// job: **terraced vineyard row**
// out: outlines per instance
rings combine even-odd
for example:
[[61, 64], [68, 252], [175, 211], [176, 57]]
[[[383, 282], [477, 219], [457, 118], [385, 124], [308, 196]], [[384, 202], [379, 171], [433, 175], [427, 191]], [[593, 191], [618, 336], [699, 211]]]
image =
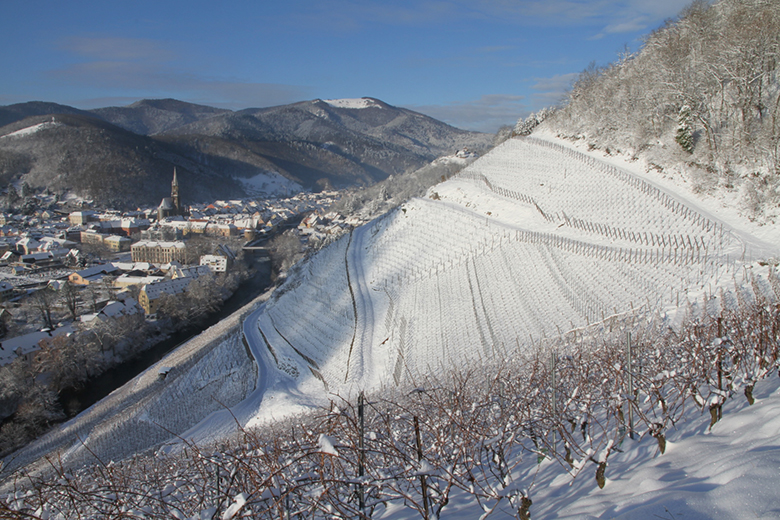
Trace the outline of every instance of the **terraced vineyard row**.
[[385, 216], [361, 228], [301, 266], [305, 282], [269, 303], [259, 325], [281, 365], [294, 366], [289, 375], [312, 374], [332, 390], [343, 384], [361, 387], [402, 383], [404, 379], [471, 360], [495, 360], [526, 349], [543, 338], [552, 338], [630, 310], [657, 310], [685, 303], [688, 296], [708, 292], [735, 275], [746, 248], [739, 236], [715, 220], [642, 179], [597, 160], [555, 144], [533, 139], [510, 140], [447, 182], [438, 185], [430, 198], [412, 200]]

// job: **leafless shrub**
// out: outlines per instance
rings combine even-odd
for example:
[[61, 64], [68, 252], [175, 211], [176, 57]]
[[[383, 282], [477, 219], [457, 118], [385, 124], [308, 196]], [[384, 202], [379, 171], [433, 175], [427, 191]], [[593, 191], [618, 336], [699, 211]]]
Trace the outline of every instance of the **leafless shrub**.
[[631, 317], [610, 333], [576, 335], [490, 367], [471, 368], [439, 376], [419, 375], [410, 389], [393, 388], [366, 398], [362, 419], [357, 401], [334, 394], [329, 407], [255, 430], [241, 430], [238, 436], [219, 445], [204, 447], [185, 442], [181, 453], [140, 455], [120, 463], [101, 461], [73, 473], [51, 458], [49, 476], [33, 477], [20, 472], [7, 479], [0, 500], [2, 518], [86, 517], [123, 518], [159, 517], [182, 518], [371, 518], [389, 503], [404, 504], [425, 519], [444, 516], [453, 493], [470, 495], [487, 517], [497, 512], [530, 518], [535, 473], [519, 471], [549, 457], [574, 478], [595, 474], [594, 485], [604, 486], [609, 473], [610, 456], [629, 438], [653, 437], [663, 454], [667, 429], [682, 420], [685, 409], [715, 410], [714, 419], [720, 419], [723, 401], [745, 391], [778, 369], [780, 307], [757, 290], [752, 298], [739, 297], [739, 305], [691, 320], [677, 331], [665, 329], [662, 320]]

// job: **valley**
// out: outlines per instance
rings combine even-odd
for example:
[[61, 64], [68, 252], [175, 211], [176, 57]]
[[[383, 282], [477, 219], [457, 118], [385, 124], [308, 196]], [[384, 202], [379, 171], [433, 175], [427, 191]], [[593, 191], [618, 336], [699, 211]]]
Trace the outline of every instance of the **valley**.
[[[506, 517], [527, 509], [529, 496], [544, 518], [558, 516], [562, 501], [579, 498], [567, 511], [576, 517], [586, 508], [598, 510], [598, 487], [588, 468], [606, 470], [610, 479], [628, 478], [625, 467], [655, 456], [674, 464], [692, 464], [655, 446], [692, 443], [706, 423], [700, 413], [715, 413], [708, 429], [724, 434], [716, 415], [724, 412], [723, 425], [743, 423], [743, 406], [724, 396], [756, 391], [760, 407], [776, 405], [776, 389], [763, 380], [777, 369], [776, 338], [755, 358], [749, 338], [764, 335], [778, 320], [777, 231], [743, 221], [718, 200], [699, 198], [638, 164], [578, 148], [541, 132], [532, 138], [512, 138], [449, 179], [377, 219], [355, 229], [292, 268], [284, 284], [181, 348], [58, 431], [15, 455], [11, 468], [54, 450], [62, 467], [78, 467], [92, 459], [123, 459], [127, 472], [154, 460], [175, 465], [182, 482], [171, 503], [179, 510], [209, 515], [219, 511], [272, 512], [286, 495], [315, 516], [338, 503], [348, 517], [359, 510], [349, 491], [354, 452], [356, 403], [364, 392], [372, 403], [366, 442], [378, 452], [370, 457], [371, 477], [364, 479], [374, 517], [404, 519], [422, 515], [422, 504], [402, 506], [403, 497], [420, 492], [415, 479], [425, 471], [430, 506], [459, 518], [472, 518], [479, 502], [495, 517]], [[240, 473], [248, 478], [282, 453], [298, 454], [277, 468], [285, 487], [248, 488], [236, 480], [215, 488], [200, 477], [193, 456], [203, 447], [217, 445], [223, 455], [203, 462], [218, 471], [248, 457], [254, 462]], [[413, 441], [418, 417], [426, 445], [425, 469], [416, 469], [405, 449], [382, 444], [393, 435]], [[707, 372], [718, 369], [701, 349], [711, 343], [738, 353], [723, 383]], [[641, 404], [626, 397], [626, 337], [643, 372], [634, 379]], [[609, 479], [612, 492], [647, 512], [662, 512], [663, 504], [636, 495]], [[306, 475], [332, 470], [322, 464], [323, 453], [342, 461], [326, 489]], [[494, 455], [488, 470], [475, 478], [471, 450]], [[704, 486], [695, 497], [704, 504], [720, 488]], [[45, 479], [50, 469], [39, 461], [26, 470]], [[552, 425], [565, 418], [588, 434]], [[193, 493], [222, 502], [194, 506]], [[762, 499], [745, 511], [764, 511], [773, 505]], [[458, 416], [476, 422], [461, 434]], [[729, 473], [728, 490], [746, 478]], [[157, 376], [162, 367], [174, 367], [163, 381]], [[318, 489], [325, 493], [315, 504], [309, 502]], [[147, 459], [136, 454], [157, 446]], [[82, 478], [99, 478], [86, 467]], [[755, 438], [754, 447], [773, 441]], [[159, 506], [133, 498], [153, 510]], [[469, 489], [467, 475], [479, 485]], [[735, 511], [723, 503], [718, 511]]]
[[303, 2], [151, 4], [15, 3], [4, 9], [0, 135], [0, 519], [7, 520], [441, 520], [694, 520], [780, 518], [780, 33], [780, 2], [773, 0], [671, 0], [663, 2]]

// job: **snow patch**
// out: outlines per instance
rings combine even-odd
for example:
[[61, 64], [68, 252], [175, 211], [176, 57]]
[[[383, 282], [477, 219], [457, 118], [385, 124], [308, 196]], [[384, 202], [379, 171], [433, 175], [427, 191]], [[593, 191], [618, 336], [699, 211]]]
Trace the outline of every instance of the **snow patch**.
[[323, 100], [328, 104], [336, 108], [357, 109], [376, 107], [381, 109], [381, 106], [373, 99], [363, 97], [365, 98], [353, 98], [339, 99]]
[[249, 196], [286, 194], [293, 193], [297, 193], [303, 190], [302, 186], [297, 183], [286, 178], [276, 172], [265, 172], [246, 179], [239, 179]]
[[322, 453], [331, 455], [338, 456], [338, 452], [335, 446], [336, 442], [333, 438], [329, 436], [324, 434], [320, 434], [318, 442], [319, 448]]
[[45, 129], [54, 128], [62, 124], [55, 121], [49, 121], [21, 129], [2, 136], [0, 136], [0, 139], [4, 138], [15, 137], [24, 137], [35, 134], [40, 131]]

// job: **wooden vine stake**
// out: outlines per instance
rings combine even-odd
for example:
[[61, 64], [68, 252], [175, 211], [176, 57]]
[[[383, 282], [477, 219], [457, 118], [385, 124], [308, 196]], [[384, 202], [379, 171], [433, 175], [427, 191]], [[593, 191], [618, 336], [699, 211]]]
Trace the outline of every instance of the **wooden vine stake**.
[[633, 376], [632, 365], [631, 335], [631, 333], [627, 331], [627, 366], [628, 388], [630, 399], [628, 403], [628, 428], [629, 436], [632, 440], [634, 439], [633, 424], [633, 416], [632, 403], [634, 396]]
[[[555, 364], [556, 366], [556, 354], [554, 351], [551, 355], [550, 363], [551, 385], [551, 404], [553, 421], [557, 423], [557, 414], [556, 391]], [[553, 454], [556, 453], [556, 432], [555, 428], [552, 428], [552, 443], [551, 445]]]
[[361, 391], [358, 398], [359, 439], [359, 451], [358, 474], [360, 481], [358, 489], [359, 510], [362, 518], [365, 517], [364, 511], [365, 507], [364, 488], [362, 478], [365, 474], [365, 459], [364, 436], [365, 432], [364, 417], [364, 392]]
[[[722, 352], [719, 348], [717, 365], [718, 367], [718, 388], [722, 395], [723, 390], [722, 379], [723, 372], [722, 361]], [[718, 330], [718, 338], [722, 341], [723, 334], [722, 321], [722, 317], [717, 318]], [[722, 419], [722, 404], [719, 404], [717, 410], [717, 416], [716, 421]]]
[[[427, 486], [426, 477], [421, 471], [420, 477], [422, 492], [422, 499], [424, 511], [424, 520], [429, 520], [429, 515], [427, 493]], [[418, 462], [422, 462], [423, 454], [421, 444], [421, 437], [418, 416], [413, 416], [416, 439]]]

